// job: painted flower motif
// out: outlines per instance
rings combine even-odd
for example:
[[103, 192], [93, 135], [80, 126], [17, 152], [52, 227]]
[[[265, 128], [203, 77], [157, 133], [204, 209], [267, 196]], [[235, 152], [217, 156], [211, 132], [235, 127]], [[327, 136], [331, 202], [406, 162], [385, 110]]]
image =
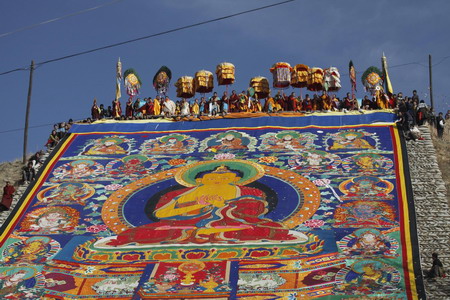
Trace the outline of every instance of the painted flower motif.
[[163, 278], [164, 278], [165, 281], [171, 282], [177, 280], [178, 278], [177, 274], [165, 274]]
[[279, 158], [272, 156], [267, 156], [263, 157], [260, 157], [259, 160], [260, 162], [267, 163], [273, 163], [279, 160], [277, 159]]
[[313, 183], [317, 186], [326, 186], [330, 184], [332, 182], [328, 179], [316, 179], [318, 180], [314, 180]]
[[219, 160], [233, 159], [235, 158], [235, 154], [229, 153], [221, 153], [214, 155], [214, 159]]
[[325, 215], [332, 215], [334, 213], [332, 212], [326, 212]]
[[184, 159], [172, 159], [168, 161], [168, 164], [172, 166], [174, 166], [181, 165], [186, 163], [186, 160]]
[[88, 266], [84, 272], [86, 274], [91, 274], [97, 269], [93, 266]]
[[302, 261], [300, 260], [294, 262], [294, 267], [297, 269], [302, 269]]
[[114, 191], [119, 189], [123, 187], [123, 185], [119, 184], [111, 184], [106, 186], [105, 185], [105, 189], [109, 191]]
[[325, 222], [323, 220], [313, 219], [309, 219], [311, 220], [306, 220], [304, 224], [305, 224], [305, 226], [312, 228], [319, 228], [324, 225]]
[[297, 294], [295, 291], [294, 293], [290, 293], [288, 296], [288, 300], [296, 300], [297, 298]]
[[106, 225], [102, 224], [100, 225], [93, 225], [86, 228], [86, 231], [92, 233], [97, 233], [101, 231], [106, 231], [108, 229]]

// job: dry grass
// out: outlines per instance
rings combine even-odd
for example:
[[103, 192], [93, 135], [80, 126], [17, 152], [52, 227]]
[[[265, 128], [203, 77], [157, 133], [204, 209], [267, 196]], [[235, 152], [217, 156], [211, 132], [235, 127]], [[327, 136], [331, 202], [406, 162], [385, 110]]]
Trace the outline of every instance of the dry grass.
[[21, 171], [23, 165], [21, 160], [15, 160], [17, 161], [9, 162], [5, 162], [0, 164], [0, 184], [2, 188], [6, 183], [6, 181], [10, 181], [13, 184], [17, 186], [19, 182], [22, 178]]
[[447, 192], [447, 198], [450, 206], [450, 122], [447, 122], [446, 126], [444, 130], [444, 134], [442, 139], [437, 138], [437, 132], [435, 128], [431, 127], [433, 144], [436, 150], [437, 158], [440, 170], [441, 170], [442, 176], [446, 186]]

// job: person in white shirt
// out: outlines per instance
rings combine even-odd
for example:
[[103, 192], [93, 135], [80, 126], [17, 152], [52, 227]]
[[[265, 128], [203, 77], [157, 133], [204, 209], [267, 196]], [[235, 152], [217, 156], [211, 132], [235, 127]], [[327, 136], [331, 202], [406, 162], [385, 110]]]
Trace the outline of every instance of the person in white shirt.
[[175, 102], [168, 98], [170, 97], [166, 96], [165, 99], [163, 109], [164, 114], [167, 116], [174, 116], [176, 111], [176, 106]]
[[190, 108], [189, 103], [184, 97], [181, 102], [181, 111], [180, 109], [181, 116], [188, 116], [190, 113]]

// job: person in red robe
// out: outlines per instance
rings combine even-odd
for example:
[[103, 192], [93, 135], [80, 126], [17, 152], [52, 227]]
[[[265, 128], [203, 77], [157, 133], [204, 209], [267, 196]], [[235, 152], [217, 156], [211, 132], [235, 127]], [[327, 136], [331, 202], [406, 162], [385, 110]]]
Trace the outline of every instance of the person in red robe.
[[267, 212], [268, 204], [265, 200], [266, 196], [262, 191], [253, 187], [241, 186], [234, 184], [241, 179], [242, 173], [223, 165], [210, 170], [203, 171], [196, 175], [196, 186], [170, 192], [161, 197], [153, 213], [159, 221], [129, 229], [121, 233], [114, 239], [108, 241], [106, 245], [115, 246], [122, 246], [130, 243], [145, 244], [188, 244], [221, 243], [230, 244], [252, 241], [276, 241], [280, 242], [297, 240], [298, 236], [291, 234], [288, 228], [279, 223], [263, 217]]
[[95, 98], [93, 101], [93, 106], [91, 108], [91, 112], [92, 120], [96, 120], [100, 119], [100, 110], [97, 104], [97, 100]]
[[287, 110], [289, 111], [293, 111], [293, 112], [297, 111], [297, 99], [294, 92], [292, 92], [289, 97], [287, 102], [288, 106]]
[[134, 117], [133, 116], [133, 104], [131, 96], [127, 101], [126, 106], [126, 112], [125, 116], [128, 118]]
[[3, 189], [3, 193], [2, 200], [0, 204], [0, 212], [9, 210], [12, 203], [13, 197], [14, 192], [15, 194], [15, 189], [13, 185], [11, 185], [9, 181], [7, 181], [5, 186]]
[[117, 99], [116, 99], [112, 101], [112, 116], [115, 120], [115, 118], [120, 118], [122, 114], [121, 104], [119, 100]]
[[233, 90], [232, 93], [229, 98], [229, 108], [230, 112], [236, 112], [238, 111], [239, 97], [235, 90]]

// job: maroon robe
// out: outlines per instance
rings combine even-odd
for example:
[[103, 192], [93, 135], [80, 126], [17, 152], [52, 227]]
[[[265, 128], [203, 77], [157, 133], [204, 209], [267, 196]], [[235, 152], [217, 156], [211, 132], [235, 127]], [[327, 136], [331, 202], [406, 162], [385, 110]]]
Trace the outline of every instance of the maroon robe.
[[3, 190], [3, 194], [1, 203], [0, 204], [4, 206], [5, 208], [9, 209], [12, 203], [13, 197], [13, 195], [15, 191], [15, 189], [13, 185], [6, 185]]

